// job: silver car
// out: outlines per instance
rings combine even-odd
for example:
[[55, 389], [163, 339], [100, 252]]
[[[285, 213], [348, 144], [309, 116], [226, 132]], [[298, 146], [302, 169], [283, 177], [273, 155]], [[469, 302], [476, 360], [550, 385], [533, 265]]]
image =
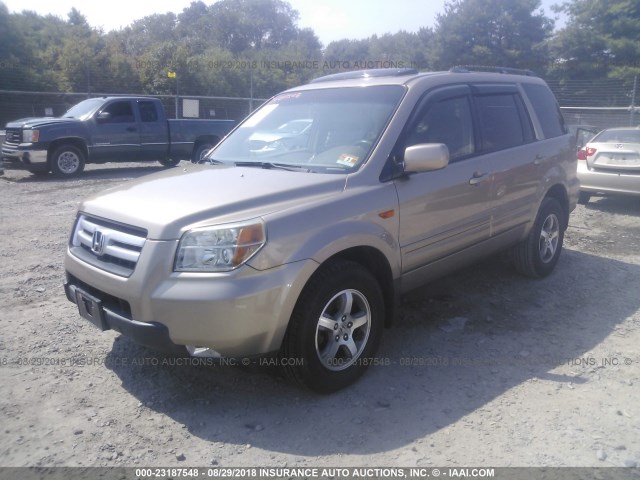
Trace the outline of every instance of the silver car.
[[640, 128], [611, 128], [601, 132], [589, 141], [585, 147], [578, 152], [578, 162], [577, 173], [581, 184], [579, 202], [585, 205], [589, 201], [592, 195], [606, 194], [640, 195]]

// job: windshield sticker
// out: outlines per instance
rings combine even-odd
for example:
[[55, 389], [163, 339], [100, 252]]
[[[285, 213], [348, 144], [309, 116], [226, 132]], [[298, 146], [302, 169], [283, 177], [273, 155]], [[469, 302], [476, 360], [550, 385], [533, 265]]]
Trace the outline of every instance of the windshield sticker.
[[288, 100], [295, 99], [299, 99], [302, 95], [302, 93], [298, 92], [299, 93], [294, 93], [284, 94], [277, 96], [274, 100], [278, 102], [282, 102]]
[[338, 164], [343, 165], [350, 167], [353, 167], [358, 162], [359, 158], [360, 157], [349, 154], [341, 154], [337, 161]]

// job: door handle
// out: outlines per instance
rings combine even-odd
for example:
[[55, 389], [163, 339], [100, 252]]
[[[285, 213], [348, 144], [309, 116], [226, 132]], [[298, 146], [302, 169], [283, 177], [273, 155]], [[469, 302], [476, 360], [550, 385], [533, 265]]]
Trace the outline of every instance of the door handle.
[[537, 154], [534, 160], [533, 164], [537, 166], [541, 164], [541, 162], [544, 158], [544, 155], [540, 154]]
[[137, 131], [137, 128], [133, 127], [128, 127], [127, 126], [126, 131], [130, 132], [134, 132]]
[[490, 178], [488, 173], [486, 172], [474, 172], [473, 176], [472, 177], [469, 181], [470, 186], [471, 185], [477, 185], [486, 181]]

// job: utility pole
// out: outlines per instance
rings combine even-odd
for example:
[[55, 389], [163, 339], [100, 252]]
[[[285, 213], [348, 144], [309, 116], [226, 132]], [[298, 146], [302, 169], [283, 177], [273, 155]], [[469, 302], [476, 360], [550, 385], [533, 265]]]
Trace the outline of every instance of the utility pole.
[[631, 127], [635, 126], [635, 112], [636, 108], [635, 104], [637, 87], [637, 83], [638, 77], [636, 76], [638, 75], [634, 76], [634, 82], [631, 102], [630, 111], [630, 125]]
[[179, 83], [177, 73], [176, 71], [168, 71], [167, 75], [169, 79], [170, 78], [175, 78], [176, 82], [176, 86], [175, 105], [175, 118], [178, 119], [179, 107]]
[[249, 113], [250, 115], [253, 111], [253, 68], [250, 67], [250, 92], [249, 109]]
[[87, 76], [87, 98], [91, 98], [91, 72], [90, 61], [86, 59], [85, 64]]

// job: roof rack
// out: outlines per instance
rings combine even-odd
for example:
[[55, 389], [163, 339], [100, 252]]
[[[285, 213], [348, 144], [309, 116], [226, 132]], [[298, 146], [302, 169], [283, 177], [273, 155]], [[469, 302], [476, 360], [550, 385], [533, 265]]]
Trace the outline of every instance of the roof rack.
[[415, 75], [419, 73], [418, 70], [411, 68], [381, 68], [377, 69], [370, 69], [349, 71], [340, 73], [323, 76], [312, 80], [310, 83], [316, 83], [339, 80], [354, 79], [364, 78], [396, 76]]
[[487, 72], [492, 72], [506, 74], [510, 74], [530, 76], [539, 76], [531, 70], [497, 66], [464, 65], [452, 67], [449, 71], [453, 73]]

